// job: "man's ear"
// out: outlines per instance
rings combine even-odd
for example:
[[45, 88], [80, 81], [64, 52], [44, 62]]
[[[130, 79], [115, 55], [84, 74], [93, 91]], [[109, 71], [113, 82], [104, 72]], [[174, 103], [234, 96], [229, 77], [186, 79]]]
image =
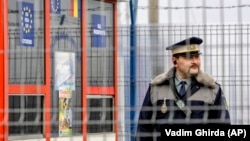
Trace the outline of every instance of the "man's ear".
[[175, 57], [172, 57], [172, 61], [175, 66], [177, 64], [176, 59]]

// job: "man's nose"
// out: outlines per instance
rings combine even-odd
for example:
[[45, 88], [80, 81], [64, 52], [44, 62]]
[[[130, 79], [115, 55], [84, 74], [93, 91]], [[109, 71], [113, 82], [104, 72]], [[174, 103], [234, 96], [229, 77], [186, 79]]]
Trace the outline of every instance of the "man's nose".
[[196, 57], [191, 57], [191, 63], [196, 63], [198, 60]]

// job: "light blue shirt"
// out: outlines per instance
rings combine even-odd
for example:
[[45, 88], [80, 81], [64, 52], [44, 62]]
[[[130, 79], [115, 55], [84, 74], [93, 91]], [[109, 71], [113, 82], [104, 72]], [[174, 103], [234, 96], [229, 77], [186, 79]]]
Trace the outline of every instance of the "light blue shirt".
[[[178, 92], [179, 92], [181, 87], [181, 83], [180, 82], [184, 80], [179, 79], [177, 75], [175, 77], [175, 86]], [[185, 88], [186, 91], [187, 89], [191, 83], [191, 78], [188, 79], [184, 81], [186, 81]]]

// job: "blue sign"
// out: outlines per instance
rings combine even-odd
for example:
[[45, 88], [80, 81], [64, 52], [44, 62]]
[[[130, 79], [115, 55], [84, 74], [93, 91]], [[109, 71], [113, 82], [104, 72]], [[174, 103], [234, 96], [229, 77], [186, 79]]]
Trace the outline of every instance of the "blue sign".
[[33, 3], [23, 2], [21, 2], [20, 5], [19, 9], [20, 25], [20, 45], [23, 46], [28, 46], [33, 47], [34, 45], [34, 7]]
[[92, 16], [92, 42], [91, 40], [92, 44], [92, 47], [106, 47], [106, 16], [105, 16], [94, 14]]
[[56, 14], [60, 14], [61, 10], [60, 6], [61, 8], [61, 0], [50, 0], [50, 12]]

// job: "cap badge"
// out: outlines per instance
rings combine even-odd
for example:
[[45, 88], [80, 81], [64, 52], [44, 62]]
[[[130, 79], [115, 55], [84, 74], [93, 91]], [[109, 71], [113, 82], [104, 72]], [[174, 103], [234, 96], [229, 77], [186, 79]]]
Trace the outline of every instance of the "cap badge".
[[193, 44], [188, 46], [188, 50], [195, 50], [196, 49], [196, 45]]

